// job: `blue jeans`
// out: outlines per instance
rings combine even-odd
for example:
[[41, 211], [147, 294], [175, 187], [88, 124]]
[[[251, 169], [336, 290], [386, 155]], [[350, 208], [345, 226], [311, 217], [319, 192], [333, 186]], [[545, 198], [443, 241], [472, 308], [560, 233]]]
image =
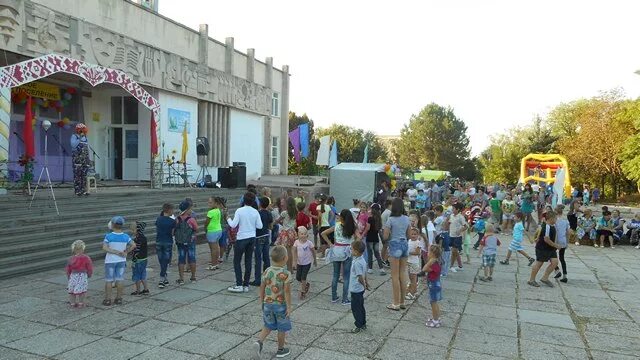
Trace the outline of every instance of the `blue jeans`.
[[132, 281], [137, 282], [146, 280], [147, 276], [146, 267], [147, 269], [147, 259], [143, 259], [145, 260], [138, 260], [132, 263]]
[[[234, 253], [233, 262], [236, 281], [236, 286], [244, 286], [248, 287], [250, 281], [252, 265], [252, 257], [255, 244], [255, 238], [246, 238], [248, 239], [236, 240], [234, 247]], [[241, 265], [242, 257], [244, 254], [245, 268], [244, 277], [243, 275]]]
[[278, 224], [274, 224], [272, 229], [271, 232], [271, 245], [273, 245], [277, 239], [278, 238], [279, 230], [279, 226]]
[[337, 291], [338, 283], [340, 272], [341, 265], [343, 268], [343, 283], [342, 300], [343, 302], [348, 301], [349, 292], [350, 270], [352, 262], [352, 257], [348, 257], [345, 261], [339, 262], [333, 262], [333, 269], [332, 288], [331, 286], [332, 294], [332, 300], [338, 300]]
[[169, 243], [170, 244], [156, 243], [156, 251], [160, 267], [160, 278], [167, 278], [167, 269], [172, 257], [173, 244]]
[[126, 268], [126, 261], [115, 263], [108, 263], [104, 264], [105, 268], [105, 273], [104, 278], [106, 282], [121, 281], [123, 280], [124, 275]]
[[270, 238], [268, 234], [256, 238], [255, 245], [255, 282], [260, 285], [261, 281], [261, 276], [263, 271], [267, 269], [270, 265], [269, 247], [270, 243]]
[[449, 269], [451, 265], [451, 251], [443, 251], [442, 255], [444, 262], [441, 272], [441, 275], [446, 276], [448, 275]]
[[178, 254], [179, 252], [179, 257], [178, 264], [183, 265], [187, 263], [192, 264], [196, 264], [196, 246], [195, 242], [191, 242], [187, 244], [177, 244]]
[[290, 319], [286, 316], [286, 312], [287, 308], [286, 305], [277, 304], [273, 304], [263, 303], [263, 317], [264, 327], [270, 330], [275, 331], [282, 332], [286, 332], [291, 331], [292, 327]]

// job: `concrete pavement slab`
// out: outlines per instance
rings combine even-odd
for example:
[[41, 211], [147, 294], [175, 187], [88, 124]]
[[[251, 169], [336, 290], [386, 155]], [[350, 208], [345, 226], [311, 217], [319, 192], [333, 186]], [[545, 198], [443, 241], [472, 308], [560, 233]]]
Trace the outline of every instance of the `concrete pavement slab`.
[[6, 344], [23, 338], [32, 336], [56, 328], [53, 326], [47, 325], [28, 321], [20, 319], [11, 319], [13, 320], [0, 323], [0, 344]]
[[184, 352], [174, 350], [163, 347], [156, 347], [132, 358], [132, 360], [157, 360], [161, 359], [182, 360], [204, 360], [208, 358], [202, 355], [192, 354]]
[[474, 331], [464, 330], [458, 330], [453, 346], [454, 348], [491, 355], [503, 357], [514, 358], [518, 357], [518, 342], [516, 338]]
[[102, 311], [84, 318], [78, 321], [69, 324], [64, 327], [69, 330], [85, 332], [96, 335], [107, 336], [128, 328], [137, 324], [145, 320], [145, 317], [141, 316], [123, 313], [119, 312], [118, 309], [111, 309]]
[[519, 320], [524, 322], [542, 325], [551, 326], [575, 330], [575, 325], [573, 321], [569, 315], [564, 314], [559, 314], [544, 312], [528, 310], [518, 310]]
[[168, 343], [164, 346], [171, 349], [193, 353], [208, 356], [217, 357], [230, 350], [245, 341], [246, 337], [212, 330], [199, 328], [184, 335]]
[[226, 311], [207, 308], [194, 305], [185, 305], [185, 306], [160, 314], [155, 317], [158, 319], [176, 323], [192, 325], [201, 325], [226, 314]]
[[194, 329], [196, 327], [187, 325], [166, 322], [153, 319], [151, 319], [130, 327], [123, 331], [113, 334], [111, 337], [116, 339], [142, 343], [155, 346], [159, 346], [175, 339]]
[[6, 344], [6, 346], [14, 349], [21, 350], [45, 356], [53, 356], [87, 344], [99, 340], [98, 336], [62, 329], [54, 329], [39, 334]]
[[108, 338], [104, 338], [97, 341], [85, 345], [56, 356], [57, 359], [66, 360], [84, 360], [88, 359], [95, 360], [128, 360], [146, 351], [151, 349], [151, 346], [142, 344]]
[[[393, 359], [446, 359], [447, 350], [446, 346], [438, 346], [415, 341], [410, 341], [394, 338], [389, 338], [374, 357], [374, 359], [384, 360]], [[437, 331], [441, 329], [433, 329]], [[328, 357], [327, 360], [331, 360]]]

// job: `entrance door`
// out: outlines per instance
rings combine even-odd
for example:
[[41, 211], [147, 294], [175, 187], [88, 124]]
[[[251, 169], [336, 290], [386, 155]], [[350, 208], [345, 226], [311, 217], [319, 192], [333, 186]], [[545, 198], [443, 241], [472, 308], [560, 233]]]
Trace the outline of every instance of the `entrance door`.
[[123, 172], [123, 180], [138, 180], [138, 129], [124, 129], [124, 149]]
[[112, 140], [113, 178], [120, 180], [138, 180], [138, 133], [137, 126], [131, 127], [126, 126], [122, 127], [112, 127]]
[[123, 178], [123, 128], [113, 128], [112, 131], [112, 148], [113, 170], [114, 168], [113, 175], [114, 179], [122, 180]]

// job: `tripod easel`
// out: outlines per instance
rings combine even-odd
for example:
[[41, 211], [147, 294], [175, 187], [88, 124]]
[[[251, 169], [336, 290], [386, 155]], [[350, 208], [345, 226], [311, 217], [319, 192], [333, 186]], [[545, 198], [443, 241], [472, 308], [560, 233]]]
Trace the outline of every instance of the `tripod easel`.
[[57, 215], [60, 215], [52, 184], [50, 177], [48, 166], [48, 131], [51, 125], [50, 121], [46, 120], [42, 122], [42, 126], [45, 131], [45, 137], [44, 148], [45, 152], [44, 157], [44, 166], [41, 170], [37, 183], [33, 192], [31, 200], [29, 205], [29, 209], [31, 209], [34, 200], [41, 181], [43, 176], [46, 172], [47, 184], [50, 190], [51, 194], [55, 207]]
[[204, 157], [204, 161], [203, 161], [199, 172], [197, 177], [196, 178], [196, 184], [202, 184], [202, 188], [206, 187], [204, 186], [206, 182], [206, 178], [207, 174], [210, 178], [211, 176], [209, 172], [207, 164], [206, 166], [207, 160], [207, 155], [203, 155]]

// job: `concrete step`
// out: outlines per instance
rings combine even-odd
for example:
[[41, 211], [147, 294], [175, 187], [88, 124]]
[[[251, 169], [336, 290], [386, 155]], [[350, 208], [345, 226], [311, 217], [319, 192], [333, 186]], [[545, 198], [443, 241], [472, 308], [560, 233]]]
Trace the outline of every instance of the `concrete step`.
[[0, 198], [0, 207], [8, 212], [8, 216], [0, 218], [0, 278], [57, 268], [62, 272], [70, 253], [70, 245], [74, 240], [81, 239], [87, 244], [87, 254], [96, 259], [104, 259], [104, 253], [101, 248], [103, 239], [108, 230], [106, 225], [113, 215], [122, 215], [129, 221], [138, 219], [147, 222], [146, 234], [148, 238], [150, 252], [154, 254], [156, 237], [155, 220], [160, 212], [163, 203], [170, 202], [176, 205], [186, 197], [193, 198], [201, 229], [198, 240], [204, 241], [204, 217], [207, 210], [207, 201], [210, 196], [220, 196], [226, 198], [231, 212], [235, 211], [244, 189], [172, 189], [168, 190], [132, 189], [111, 189], [87, 198], [79, 198], [68, 194], [56, 195], [61, 213], [58, 217], [47, 198], [47, 192], [38, 193], [32, 209], [28, 209], [30, 197], [11, 195]]

